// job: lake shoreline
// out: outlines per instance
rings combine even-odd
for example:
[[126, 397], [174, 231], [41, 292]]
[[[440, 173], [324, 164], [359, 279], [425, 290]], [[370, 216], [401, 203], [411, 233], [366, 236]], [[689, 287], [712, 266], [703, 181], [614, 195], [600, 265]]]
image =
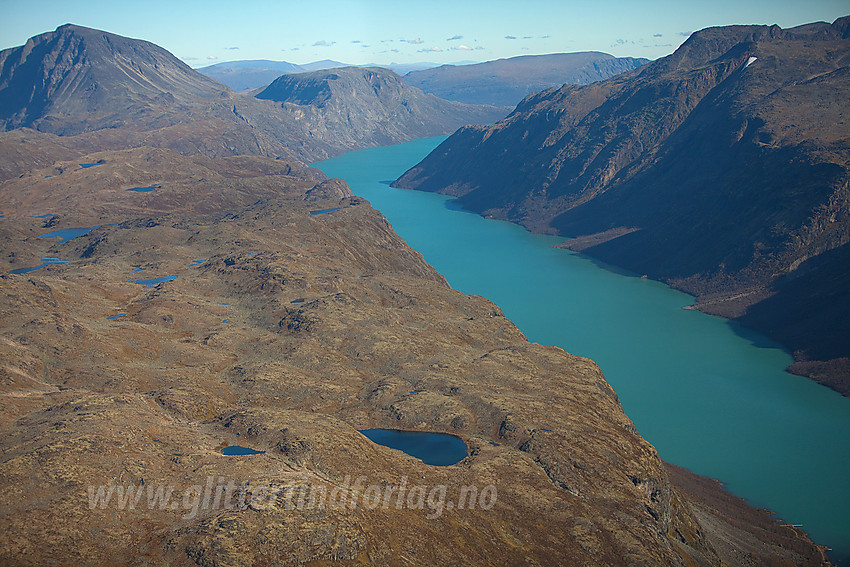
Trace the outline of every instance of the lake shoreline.
[[[715, 294], [700, 294], [694, 290], [693, 280], [689, 278], [687, 286], [682, 280], [657, 279], [647, 275], [640, 276], [666, 285], [675, 290], [694, 297], [694, 304], [685, 308], [720, 318], [771, 338], [793, 357], [793, 362], [784, 369], [787, 373], [809, 379], [846, 397], [850, 397], [850, 358], [841, 358], [824, 361], [807, 360], [799, 357], [790, 345], [772, 336], [770, 329], [751, 325], [744, 325], [736, 320], [751, 303], [738, 301], [745, 296], [758, 295], [765, 297], [770, 295], [769, 289], [761, 288], [755, 289], [745, 294], [738, 291]], [[543, 227], [533, 223], [526, 223], [501, 215], [494, 215], [492, 211], [482, 212], [464, 208], [467, 212], [476, 214], [486, 219], [510, 222], [522, 227], [531, 233], [564, 238], [565, 242], [552, 246], [572, 251], [589, 259], [605, 269], [611, 269], [616, 273], [631, 275], [638, 275], [627, 268], [607, 262], [586, 251], [592, 247], [634, 232], [640, 229], [623, 227], [596, 234], [575, 237], [554, 232], [549, 226]], [[462, 208], [462, 204], [455, 198], [455, 204]], [[420, 191], [414, 188], [409, 190]]]
[[[777, 517], [802, 525], [814, 540], [845, 551], [847, 536], [840, 522], [850, 491], [832, 471], [843, 470], [850, 459], [846, 449], [828, 449], [828, 441], [849, 427], [846, 397], [784, 371], [793, 361], [789, 351], [755, 331], [737, 329], [741, 324], [691, 309], [695, 298], [669, 285], [604, 263], [586, 254], [560, 249], [565, 238], [465, 209], [454, 198], [430, 192], [387, 187], [385, 180], [412, 166], [439, 143], [439, 138], [357, 152], [313, 165], [330, 176], [345, 179], [355, 192], [384, 214], [395, 230], [459, 291], [491, 298], [532, 342], [555, 346], [598, 363], [640, 433], [656, 447], [662, 458], [708, 478], [719, 479], [726, 490], [757, 507], [776, 511]], [[811, 482], [794, 482], [795, 478], [818, 478]]]

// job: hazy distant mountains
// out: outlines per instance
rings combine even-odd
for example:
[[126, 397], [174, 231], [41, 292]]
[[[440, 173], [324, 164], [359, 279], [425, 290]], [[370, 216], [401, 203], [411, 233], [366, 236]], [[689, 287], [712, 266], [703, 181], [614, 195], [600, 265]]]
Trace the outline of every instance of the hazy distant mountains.
[[441, 132], [452, 131], [467, 123], [492, 123], [507, 114], [503, 109], [485, 106], [475, 106], [444, 100], [408, 85], [394, 72], [382, 68], [346, 67], [342, 68], [281, 76], [255, 97], [278, 102], [283, 110], [301, 116], [312, 125], [310, 135], [337, 145], [353, 144], [359, 139], [373, 140], [379, 145], [392, 143], [401, 136], [424, 137], [437, 135]]
[[268, 85], [278, 77], [285, 73], [310, 71], [345, 66], [345, 64], [336, 61], [326, 60], [302, 66], [284, 61], [258, 60], [246, 60], [242, 61], [226, 62], [197, 69], [199, 73], [214, 79], [236, 91], [264, 87]]
[[[471, 104], [512, 107], [530, 93], [563, 84], [586, 84], [611, 77], [646, 64], [649, 60], [640, 58], [617, 58], [599, 51], [515, 57], [474, 64], [441, 65], [434, 63], [421, 63], [380, 65], [404, 77], [405, 83], [444, 99]], [[201, 73], [239, 91], [264, 87], [283, 74], [308, 72], [348, 66], [342, 63], [328, 60], [299, 65], [283, 61], [249, 60], [223, 63], [197, 69]], [[379, 65], [364, 65], [359, 67], [375, 67]]]
[[[331, 60], [324, 60], [302, 65], [281, 61], [259, 60], [243, 60], [221, 63], [197, 69], [197, 71], [226, 85], [235, 91], [265, 87], [283, 74], [315, 71], [348, 66], [344, 63]], [[413, 63], [411, 64], [399, 64], [381, 65], [402, 76], [411, 71], [424, 69], [439, 66], [435, 63]], [[367, 67], [376, 65], [362, 65], [359, 67]]]
[[[0, 130], [28, 128], [65, 137], [75, 136], [74, 147], [84, 147], [89, 151], [145, 146], [166, 147], [187, 155], [200, 153], [211, 157], [247, 154], [256, 154], [313, 161], [362, 147], [406, 141], [425, 135], [449, 134], [464, 124], [493, 121], [504, 115], [504, 111], [443, 101], [404, 84], [390, 72], [374, 76], [370, 88], [394, 93], [393, 97], [370, 98], [374, 104], [392, 103], [400, 106], [392, 108], [371, 108], [370, 113], [400, 113], [401, 119], [368, 135], [361, 129], [355, 131], [333, 116], [332, 108], [346, 108], [345, 98], [360, 96], [353, 90], [333, 89], [333, 102], [320, 112], [311, 110], [309, 102], [299, 105], [284, 105], [238, 93], [194, 70], [163, 49], [151, 43], [74, 25], [67, 25], [30, 39], [25, 46], [0, 51]], [[38, 155], [38, 148], [26, 149], [36, 141], [30, 136], [24, 141], [4, 142], [3, 156], [21, 165], [28, 154]], [[50, 140], [44, 143], [67, 147], [67, 140]], [[0, 170], [16, 172], [16, 165], [3, 163]], [[308, 74], [302, 80], [313, 81]]]
[[583, 85], [606, 79], [618, 74], [629, 71], [648, 63], [649, 59], [637, 58], [618, 58], [601, 52], [579, 52], [542, 55], [522, 56], [471, 65], [444, 65], [436, 68], [409, 72], [404, 78], [405, 82], [442, 98], [473, 104], [485, 104], [497, 106], [514, 106], [526, 96], [537, 91], [565, 84]]
[[819, 23], [783, 30], [775, 26], [732, 26], [698, 31], [673, 54], [637, 70], [589, 85], [547, 90], [526, 98], [509, 117], [494, 126], [462, 128], [396, 183], [400, 186], [457, 195], [468, 209], [521, 223], [534, 230], [581, 237], [570, 245], [603, 260], [670, 283], [698, 296], [698, 306], [705, 311], [741, 319], [793, 348], [798, 362], [793, 368], [850, 393], [850, 213], [850, 123], [848, 117], [850, 94], [850, 17], [831, 24]]

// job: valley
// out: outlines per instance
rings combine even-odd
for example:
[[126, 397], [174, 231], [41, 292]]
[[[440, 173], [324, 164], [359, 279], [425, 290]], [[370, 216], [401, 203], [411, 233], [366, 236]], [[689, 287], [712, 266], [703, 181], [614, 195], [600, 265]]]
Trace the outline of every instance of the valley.
[[[666, 463], [629, 417], [596, 361], [527, 338], [496, 303], [458, 290], [394, 229], [387, 217], [346, 183], [306, 164], [356, 150], [451, 133], [460, 125], [493, 123], [505, 110], [444, 100], [409, 86], [389, 71], [373, 68], [321, 70], [280, 77], [261, 93], [235, 93], [153, 44], [69, 23], [0, 53], [0, 279], [0, 484], [8, 495], [0, 506], [0, 561], [11, 564], [346, 565], [608, 564], [613, 565], [825, 565], [828, 550], [797, 527], [728, 494], [719, 483]], [[449, 435], [466, 445], [466, 457], [436, 466], [371, 440], [363, 433], [378, 429]], [[384, 186], [423, 156], [373, 169]], [[333, 505], [337, 494], [360, 505]], [[493, 129], [517, 120], [519, 109]]]

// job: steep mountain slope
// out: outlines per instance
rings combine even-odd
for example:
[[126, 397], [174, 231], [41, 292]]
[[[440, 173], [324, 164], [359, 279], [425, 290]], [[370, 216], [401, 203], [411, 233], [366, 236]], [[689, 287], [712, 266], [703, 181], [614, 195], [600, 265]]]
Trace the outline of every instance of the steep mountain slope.
[[[32, 38], [23, 46], [0, 52], [0, 120], [6, 129], [28, 126], [57, 134], [76, 134], [97, 124], [101, 127], [115, 127], [134, 120], [152, 109], [186, 104], [197, 99], [216, 99], [228, 96], [228, 91], [219, 84], [196, 73], [165, 50], [151, 43], [127, 38], [78, 26], [66, 25], [55, 30]], [[88, 120], [78, 121], [77, 116], [85, 116]]]
[[[832, 386], [850, 393], [844, 358], [850, 356], [850, 335], [836, 326], [850, 317], [845, 290], [850, 289], [850, 272], [840, 264], [841, 253], [825, 254], [850, 242], [850, 125], [847, 114], [850, 97], [850, 19], [844, 17], [833, 24], [817, 23], [786, 30], [773, 26], [735, 26], [698, 31], [673, 54], [636, 71], [583, 87], [566, 86], [527, 97], [508, 118], [494, 126], [461, 129], [397, 182], [397, 186], [457, 194], [466, 208], [519, 222], [532, 229], [580, 237], [567, 245], [627, 269], [661, 279], [698, 296], [697, 307], [711, 313], [738, 318], [785, 342], [806, 365], [794, 369], [829, 377]], [[804, 336], [792, 329], [814, 329]]]
[[[375, 144], [404, 142], [428, 134], [447, 134], [463, 124], [489, 122], [502, 116], [496, 111], [447, 102], [415, 105], [395, 127], [376, 136], [352, 136], [341, 122], [320, 122], [326, 116], [304, 107], [289, 107], [233, 93], [229, 88], [195, 71], [155, 44], [78, 26], [68, 25], [30, 39], [24, 46], [0, 52], [0, 129], [11, 130], [26, 127], [52, 134], [81, 137], [79, 144], [95, 150], [147, 146], [167, 147], [184, 154], [200, 153], [210, 157], [249, 154], [313, 161]], [[335, 91], [337, 98], [356, 97], [356, 92]]]
[[255, 97], [277, 102], [284, 111], [301, 116], [312, 125], [309, 135], [344, 145], [345, 140], [370, 139], [381, 145], [388, 144], [406, 134], [416, 138], [450, 133], [466, 123], [491, 123], [505, 115], [505, 111], [494, 107], [469, 105], [440, 99], [404, 83], [400, 77], [391, 71], [381, 68], [344, 67], [335, 69], [281, 76]]
[[530, 93], [567, 84], [583, 85], [606, 79], [618, 74], [629, 71], [646, 64], [650, 60], [639, 58], [619, 58], [600, 52], [579, 52], [516, 57], [463, 66], [445, 65], [432, 69], [411, 72], [403, 77], [406, 83], [442, 98], [472, 104], [486, 104], [496, 106], [514, 106]]

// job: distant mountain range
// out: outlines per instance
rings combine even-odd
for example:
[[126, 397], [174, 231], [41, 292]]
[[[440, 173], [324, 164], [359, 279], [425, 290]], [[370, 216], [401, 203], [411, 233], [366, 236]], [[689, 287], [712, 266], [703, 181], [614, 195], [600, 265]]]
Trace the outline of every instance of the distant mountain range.
[[[404, 84], [390, 72], [372, 76], [371, 88], [381, 89], [380, 81], [389, 81], [396, 97], [372, 100], [397, 104], [428, 99], [428, 104], [413, 104], [403, 108], [405, 119], [383, 133], [375, 130], [373, 138], [346, 130], [335, 131], [329, 124], [344, 125], [328, 116], [329, 109], [346, 106], [342, 99], [358, 96], [352, 91], [333, 89], [334, 101], [319, 115], [305, 106], [283, 105], [238, 93], [194, 70], [163, 49], [151, 43], [70, 24], [30, 39], [26, 45], [0, 52], [0, 130], [27, 128], [64, 137], [75, 136], [74, 146], [90, 151], [145, 146], [167, 147], [184, 154], [200, 153], [211, 157], [253, 154], [313, 161], [367, 146], [402, 142], [426, 135], [448, 134], [464, 124], [493, 121], [504, 115], [504, 110], [445, 102]], [[7, 142], [2, 158], [20, 160], [30, 153], [15, 136], [14, 142]], [[59, 146], [67, 145], [60, 138], [44, 141]], [[0, 164], [0, 170], [16, 171], [15, 167]], [[311, 81], [315, 78], [305, 74], [303, 80]], [[413, 128], [407, 132], [401, 124]], [[305, 112], [313, 118], [304, 120]]]
[[579, 238], [566, 244], [604, 261], [667, 282], [696, 296], [699, 310], [735, 318], [766, 333], [792, 349], [798, 362], [790, 370], [810, 376], [850, 394], [850, 170], [850, 106], [850, 17], [831, 24], [817, 23], [784, 30], [776, 26], [738, 26], [711, 28], [693, 34], [675, 53], [639, 69], [590, 85], [546, 90], [524, 99], [510, 116], [494, 126], [465, 127], [452, 136], [394, 185], [455, 195], [466, 208], [491, 216], [518, 222], [533, 230]]
[[[283, 74], [316, 71], [349, 66], [347, 64], [331, 60], [323, 60], [302, 65], [281, 61], [259, 60], [241, 60], [239, 61], [225, 62], [196, 69], [197, 71], [226, 85], [235, 91], [240, 91], [265, 87]], [[410, 71], [426, 69], [439, 66], [437, 63], [412, 63], [410, 64], [368, 65], [359, 65], [359, 67], [375, 67], [380, 66], [390, 70], [402, 76]]]
[[221, 63], [196, 69], [197, 72], [214, 79], [238, 92], [249, 89], [254, 89], [267, 86], [278, 77], [286, 73], [312, 71], [345, 66], [344, 63], [328, 60], [316, 62], [304, 66], [284, 61], [258, 60], [245, 60]]
[[650, 61], [642, 58], [618, 58], [601, 52], [580, 52], [522, 56], [470, 65], [445, 65], [435, 68], [410, 72], [404, 78], [405, 82], [442, 98], [473, 104], [486, 104], [496, 106], [515, 106], [526, 96], [537, 91], [566, 84], [582, 85], [609, 78], [615, 75], [632, 70]]
[[[646, 64], [650, 60], [639, 58], [618, 58], [600, 52], [580, 52], [516, 57], [481, 63], [465, 62], [448, 65], [427, 62], [406, 64], [372, 65], [361, 65], [357, 67], [383, 67], [403, 76], [406, 83], [444, 99], [466, 103], [506, 107], [513, 107], [523, 98], [533, 92], [565, 84], [586, 84], [611, 77]], [[245, 60], [222, 63], [200, 68], [197, 71], [226, 85], [236, 91], [263, 88], [283, 74], [307, 72], [349, 66], [343, 63], [327, 60], [300, 65], [283, 61]]]

